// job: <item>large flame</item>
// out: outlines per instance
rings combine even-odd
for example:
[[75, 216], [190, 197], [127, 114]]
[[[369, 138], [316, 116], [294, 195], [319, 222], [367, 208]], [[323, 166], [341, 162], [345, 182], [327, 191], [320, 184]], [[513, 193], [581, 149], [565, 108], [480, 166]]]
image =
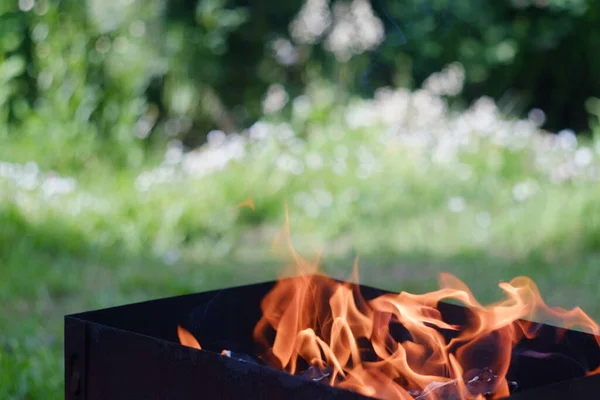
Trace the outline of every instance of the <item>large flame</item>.
[[[295, 374], [314, 371], [331, 385], [351, 390], [377, 398], [407, 400], [440, 400], [444, 398], [476, 399], [501, 398], [510, 395], [506, 375], [510, 364], [512, 347], [524, 337], [530, 338], [536, 335], [535, 324], [522, 321], [553, 318], [566, 328], [579, 328], [600, 336], [600, 327], [579, 308], [568, 310], [546, 306], [533, 280], [522, 276], [499, 285], [506, 296], [504, 300], [488, 305], [480, 304], [466, 285], [456, 277], [445, 273], [440, 275], [440, 290], [420, 295], [403, 292], [399, 294], [385, 294], [370, 300], [363, 298], [356, 285], [358, 273], [356, 262], [351, 282], [340, 282], [318, 274], [318, 263], [301, 258], [291, 245], [289, 231], [286, 236], [298, 275], [290, 279], [281, 279], [262, 300], [262, 317], [254, 329], [254, 339], [262, 350], [261, 357], [270, 366]], [[444, 321], [439, 306], [440, 302], [457, 302], [469, 308], [466, 320], [454, 326]], [[194, 340], [193, 347], [200, 348], [196, 340], [180, 331], [182, 344], [190, 345], [190, 337]]]

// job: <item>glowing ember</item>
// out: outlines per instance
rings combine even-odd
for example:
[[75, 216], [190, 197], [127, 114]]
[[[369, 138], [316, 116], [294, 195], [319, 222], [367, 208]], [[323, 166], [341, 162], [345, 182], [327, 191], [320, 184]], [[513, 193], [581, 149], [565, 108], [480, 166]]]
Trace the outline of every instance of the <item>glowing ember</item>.
[[[508, 397], [512, 383], [506, 379], [513, 348], [523, 338], [534, 338], [537, 324], [521, 321], [539, 318], [551, 318], [567, 329], [576, 327], [600, 336], [600, 327], [580, 309], [567, 310], [546, 306], [533, 280], [522, 276], [500, 285], [507, 298], [491, 305], [481, 305], [465, 284], [451, 274], [440, 274], [440, 290], [420, 295], [407, 293], [385, 294], [370, 300], [364, 300], [355, 283], [342, 283], [318, 274], [317, 264], [303, 259], [290, 247], [299, 276], [291, 279], [281, 279], [261, 301], [262, 317], [254, 329], [254, 338], [261, 351], [260, 356], [269, 366], [376, 398], [408, 400], [475, 399]], [[440, 302], [458, 302], [468, 308], [466, 320], [456, 325], [445, 322], [438, 307]], [[181, 343], [187, 346], [201, 348], [193, 336], [181, 328], [177, 328]], [[356, 269], [352, 281], [358, 281]]]

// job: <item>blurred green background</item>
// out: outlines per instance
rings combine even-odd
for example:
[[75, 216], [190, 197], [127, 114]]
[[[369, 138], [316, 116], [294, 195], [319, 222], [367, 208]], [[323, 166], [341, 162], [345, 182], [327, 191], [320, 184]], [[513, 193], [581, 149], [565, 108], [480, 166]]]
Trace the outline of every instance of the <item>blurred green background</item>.
[[[322, 249], [324, 269], [338, 277], [348, 276], [355, 256], [360, 254], [362, 282], [393, 290], [423, 291], [435, 289], [437, 272], [448, 270], [467, 282], [484, 302], [496, 298], [498, 282], [521, 274], [533, 277], [550, 303], [567, 307], [580, 305], [595, 318], [600, 318], [600, 207], [598, 183], [600, 179], [600, 3], [589, 0], [518, 0], [493, 2], [474, 0], [312, 0], [289, 2], [266, 0], [0, 0], [0, 381], [0, 399], [45, 399], [62, 397], [62, 317], [67, 313], [275, 278], [287, 261], [271, 250], [271, 242], [283, 224], [284, 204], [288, 204], [294, 243], [306, 256]], [[252, 197], [256, 210], [236, 206]]]

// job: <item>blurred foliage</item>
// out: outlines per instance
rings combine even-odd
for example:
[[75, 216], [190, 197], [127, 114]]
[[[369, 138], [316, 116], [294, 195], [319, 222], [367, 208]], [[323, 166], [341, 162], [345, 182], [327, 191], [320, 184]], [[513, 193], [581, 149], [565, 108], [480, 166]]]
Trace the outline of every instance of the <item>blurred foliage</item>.
[[[46, 159], [56, 168], [82, 167], [96, 157], [97, 145], [107, 144], [96, 139], [111, 139], [111, 160], [118, 163], [137, 164], [142, 160], [141, 143], [136, 143], [135, 126], [140, 132], [144, 121], [151, 116], [152, 108], [147, 101], [145, 94], [150, 79], [162, 72], [158, 48], [152, 34], [152, 19], [158, 19], [162, 13], [156, 2], [109, 2], [105, 8], [104, 2], [96, 1], [81, 2], [68, 0], [60, 1], [39, 1], [5, 2], [0, 25], [10, 33], [2, 36], [4, 45], [0, 54], [4, 86], [2, 125], [6, 126], [11, 139], [34, 143], [48, 155]], [[147, 34], [140, 34], [134, 28], [140, 17], [148, 21]]]
[[[432, 291], [436, 272], [454, 272], [474, 288], [478, 297], [488, 301], [497, 282], [522, 274], [534, 278], [551, 304], [582, 307], [596, 319], [600, 314], [598, 275], [600, 240], [600, 207], [597, 199], [600, 176], [600, 141], [581, 140], [569, 132], [545, 136], [531, 120], [516, 121], [503, 117], [489, 99], [483, 99], [463, 113], [450, 113], [444, 101], [424, 91], [381, 90], [369, 101], [354, 97], [340, 103], [336, 86], [322, 80], [309, 86], [303, 95], [292, 98], [290, 115], [270, 114], [239, 135], [212, 132], [202, 147], [189, 152], [171, 141], [160, 164], [140, 170], [125, 168], [115, 171], [107, 163], [66, 176], [31, 163], [0, 162], [0, 362], [0, 399], [53, 399], [62, 396], [62, 316], [69, 313], [274, 278], [286, 263], [270, 254], [270, 245], [283, 223], [283, 203], [288, 204], [295, 247], [308, 256], [321, 246], [326, 269], [339, 277], [348, 276], [355, 255], [360, 254], [362, 282], [391, 290]], [[257, 209], [236, 206], [251, 197]], [[18, 151], [20, 143], [8, 147]]]
[[386, 25], [387, 39], [371, 57], [369, 74], [375, 82], [371, 88], [390, 83], [419, 85], [432, 73], [451, 62], [458, 61], [465, 66], [467, 83], [461, 99], [471, 102], [483, 94], [494, 97], [507, 113], [523, 114], [535, 107], [543, 110], [547, 117], [546, 128], [555, 131], [565, 128], [581, 131], [588, 129], [588, 117], [583, 105], [588, 98], [600, 92], [600, 57], [596, 50], [600, 42], [600, 3], [586, 0], [551, 0], [543, 1], [521, 0], [503, 1], [451, 0], [409, 0], [405, 1], [373, 0], [374, 7]]
[[[595, 50], [600, 44], [600, 3], [589, 0], [519, 0], [492, 2], [473, 0], [373, 0], [369, 5], [385, 27], [385, 38], [379, 45], [354, 51], [351, 57], [335, 57], [327, 41], [333, 28], [328, 25], [311, 40], [300, 41], [294, 37], [292, 26], [304, 3], [236, 0], [24, 0], [0, 4], [0, 137], [29, 142], [46, 149], [39, 162], [56, 169], [81, 168], [106, 157], [116, 165], [142, 165], [148, 145], [177, 137], [194, 146], [203, 142], [208, 132], [216, 128], [227, 132], [242, 130], [260, 117], [264, 95], [272, 84], [280, 82], [291, 96], [298, 95], [313, 78], [324, 77], [356, 93], [369, 94], [382, 85], [417, 87], [434, 72], [457, 60], [466, 68], [466, 88], [455, 103], [464, 106], [483, 94], [496, 98], [505, 112], [525, 113], [535, 106], [545, 111], [549, 130], [572, 128], [579, 131], [588, 130], [590, 121], [584, 103], [600, 93], [600, 57]], [[310, 0], [312, 5], [320, 3], [334, 24], [341, 1]], [[364, 8], [365, 1], [354, 0], [347, 2]], [[69, 147], [71, 155], [58, 154]]]

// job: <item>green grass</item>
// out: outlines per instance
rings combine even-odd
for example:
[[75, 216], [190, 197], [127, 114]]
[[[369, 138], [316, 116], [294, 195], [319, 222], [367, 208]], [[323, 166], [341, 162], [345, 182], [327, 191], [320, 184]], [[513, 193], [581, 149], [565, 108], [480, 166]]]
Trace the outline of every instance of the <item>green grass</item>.
[[[448, 162], [434, 161], [444, 135], [422, 148], [394, 142], [381, 143], [386, 128], [376, 122], [362, 129], [345, 125], [342, 107], [323, 112], [317, 96], [308, 115], [291, 117], [290, 126], [303, 141], [278, 136], [286, 126], [272, 125], [269, 138], [246, 146], [245, 156], [203, 177], [187, 177], [176, 171], [168, 172], [165, 183], [156, 183], [141, 191], [135, 181], [143, 171], [160, 178], [153, 162], [138, 170], [116, 170], [106, 162], [95, 162], [86, 170], [55, 167], [59, 174], [74, 177], [78, 187], [71, 193], [45, 198], [42, 183], [51, 161], [42, 163], [35, 187], [28, 189], [18, 186], [24, 177], [0, 179], [0, 399], [59, 399], [62, 394], [62, 318], [65, 314], [149, 299], [277, 278], [287, 261], [271, 250], [271, 243], [283, 224], [285, 203], [289, 208], [293, 242], [304, 255], [323, 250], [323, 268], [336, 277], [349, 276], [355, 255], [360, 255], [361, 282], [386, 289], [420, 292], [436, 289], [436, 275], [443, 271], [454, 273], [468, 284], [484, 303], [499, 297], [498, 283], [522, 274], [535, 279], [549, 303], [566, 307], [580, 305], [595, 318], [600, 319], [600, 211], [597, 181], [575, 173], [563, 182], [552, 181], [553, 167], [574, 159], [576, 150], [543, 150], [537, 133], [516, 150], [496, 142], [494, 137], [469, 133], [466, 147], [451, 151]], [[23, 163], [44, 153], [30, 144], [7, 142], [1, 144], [3, 160]], [[304, 160], [305, 169], [300, 175], [286, 169], [280, 154]], [[237, 204], [252, 196], [257, 209], [237, 208]], [[310, 157], [322, 159], [321, 168], [309, 169]], [[584, 172], [599, 166], [597, 151]], [[340, 159], [345, 159], [346, 171], [339, 171]], [[547, 155], [551, 163], [539, 165]], [[593, 149], [596, 143], [580, 143]], [[496, 120], [500, 132], [503, 121]]]
[[[113, 306], [165, 296], [175, 295], [275, 278], [281, 265], [269, 257], [229, 257], [223, 260], [201, 263], [185, 262], [169, 265], [150, 259], [98, 258], [51, 254], [31, 254], [19, 253], [6, 264], [2, 274], [3, 311], [0, 320], [3, 343], [1, 361], [2, 398], [20, 398], [27, 399], [60, 398], [62, 389], [62, 317], [66, 314], [86, 310]], [[370, 285], [397, 291], [402, 290], [422, 292], [436, 288], [435, 275], [443, 270], [454, 273], [471, 285], [478, 297], [489, 301], [500, 292], [493, 287], [500, 281], [524, 274], [534, 277], [551, 303], [566, 306], [580, 305], [597, 318], [600, 314], [598, 303], [598, 282], [593, 275], [600, 259], [591, 257], [586, 260], [581, 257], [550, 262], [534, 255], [522, 260], [499, 259], [483, 254], [461, 254], [451, 257], [440, 257], [424, 254], [397, 254], [387, 253], [361, 257], [362, 280]], [[353, 260], [349, 257], [329, 257], [323, 267], [335, 276], [341, 277], [348, 276]]]

